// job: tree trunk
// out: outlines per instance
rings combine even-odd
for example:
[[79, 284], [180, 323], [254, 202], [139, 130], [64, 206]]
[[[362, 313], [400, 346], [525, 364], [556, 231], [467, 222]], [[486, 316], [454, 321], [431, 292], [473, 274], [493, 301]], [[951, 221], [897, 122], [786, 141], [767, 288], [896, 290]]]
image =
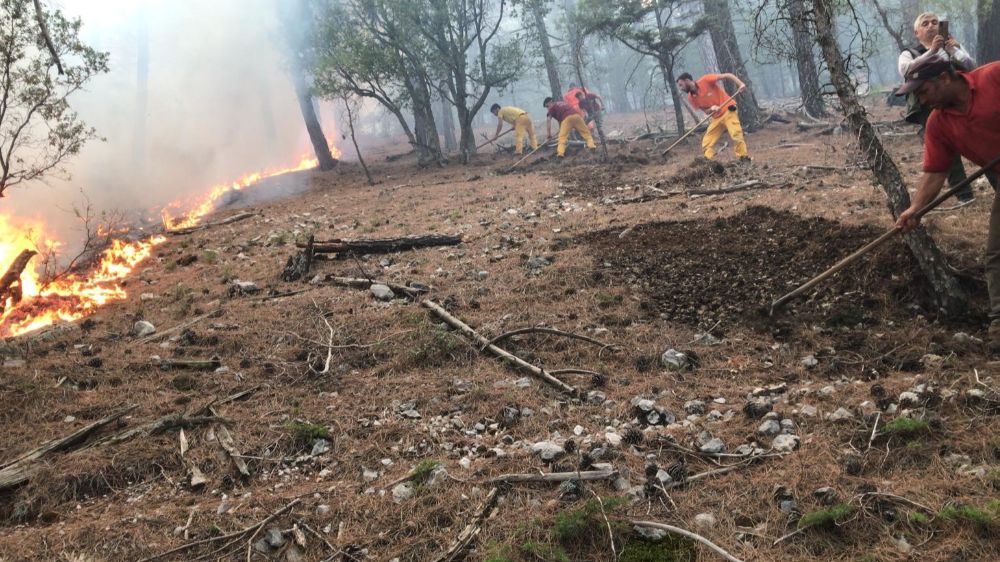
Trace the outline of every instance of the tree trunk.
[[315, 111], [311, 94], [305, 78], [303, 69], [298, 67], [293, 70], [293, 80], [300, 109], [321, 170], [327, 171], [333, 169], [338, 161], [333, 157]]
[[996, 0], [977, 0], [978, 23], [977, 40], [977, 51], [976, 62], [980, 65], [995, 61], [1000, 60], [1000, 3]]
[[816, 117], [827, 116], [823, 101], [813, 51], [813, 42], [807, 18], [805, 13], [804, 0], [787, 0], [792, 29], [800, 93], [804, 109], [809, 116]]
[[670, 93], [673, 105], [677, 134], [682, 136], [686, 129], [683, 113], [683, 103], [674, 77], [672, 61], [668, 55], [665, 61], [663, 57], [659, 59], [659, 64], [666, 86]]
[[[445, 146], [445, 150], [449, 152], [455, 151], [458, 147], [454, 131], [455, 126], [453, 112], [451, 105], [443, 95], [440, 100], [440, 110]], [[446, 85], [442, 84], [441, 88], [445, 89]]]
[[[752, 84], [746, 71], [742, 56], [737, 42], [728, 0], [703, 0], [705, 13], [710, 22], [709, 29], [720, 72], [733, 74], [739, 77], [746, 85], [747, 89], [737, 97], [739, 117], [744, 130], [749, 132], [758, 129], [761, 125], [761, 115]], [[731, 95], [735, 90], [727, 83], [727, 90]]]
[[405, 76], [404, 80], [411, 99], [414, 118], [414, 141], [418, 156], [418, 163], [422, 166], [433, 164], [440, 165], [444, 163], [445, 159], [441, 150], [439, 138], [433, 114], [432, 105], [429, 87], [420, 76]]
[[609, 82], [609, 91], [614, 104], [614, 111], [622, 113], [628, 113], [633, 111], [632, 105], [629, 99], [626, 83], [629, 77], [629, 72], [634, 65], [627, 65], [628, 56], [625, 50], [616, 42], [611, 43], [610, 55], [613, 65]]
[[557, 100], [562, 98], [562, 89], [557, 64], [557, 60], [553, 52], [550, 41], [545, 21], [545, 13], [544, 4], [545, 0], [533, 0], [529, 3], [529, 7], [534, 23], [535, 33], [541, 49], [543, 59], [548, 77], [549, 84], [552, 97]]
[[[854, 84], [849, 76], [843, 56], [836, 41], [832, 0], [813, 0], [818, 42], [830, 72], [831, 79], [839, 97], [847, 122], [878, 182], [886, 193], [890, 211], [895, 218], [910, 206], [910, 198], [903, 178], [894, 162], [885, 150], [871, 123], [867, 120], [864, 109], [857, 97]], [[965, 309], [966, 301], [965, 295], [936, 244], [924, 228], [920, 227], [907, 234], [904, 238], [919, 266], [935, 291], [940, 308], [950, 314], [959, 314]]]

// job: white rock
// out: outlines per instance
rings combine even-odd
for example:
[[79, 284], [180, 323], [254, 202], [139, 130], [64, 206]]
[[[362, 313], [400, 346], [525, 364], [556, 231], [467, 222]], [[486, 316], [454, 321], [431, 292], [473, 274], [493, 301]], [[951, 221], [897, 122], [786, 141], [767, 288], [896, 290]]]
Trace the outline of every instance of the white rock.
[[801, 364], [805, 367], [810, 369], [816, 367], [819, 363], [817, 359], [814, 355], [808, 355], [801, 360]]
[[775, 437], [772, 442], [772, 448], [778, 452], [790, 452], [794, 450], [798, 447], [800, 440], [799, 436], [788, 434], [782, 434]]
[[690, 360], [686, 354], [671, 348], [665, 351], [661, 356], [661, 362], [664, 367], [672, 371], [680, 371], [689, 368], [691, 364]]
[[699, 447], [699, 451], [712, 454], [721, 453], [725, 450], [725, 444], [721, 439], [717, 438], [712, 438], [707, 442]]
[[471, 468], [472, 463], [470, 459], [467, 457], [462, 457], [459, 461], [458, 463], [460, 467], [467, 470]]
[[531, 450], [539, 455], [542, 460], [551, 461], [562, 455], [565, 451], [561, 446], [549, 441], [536, 442], [531, 446]]
[[621, 445], [622, 437], [618, 434], [613, 432], [609, 432], [605, 434], [605, 438], [608, 444], [613, 447], [617, 447]]
[[710, 513], [700, 513], [694, 517], [694, 526], [702, 530], [709, 530], [715, 527], [717, 522], [715, 516]]
[[758, 428], [756, 433], [767, 436], [771, 436], [776, 435], [781, 432], [781, 427], [778, 421], [772, 419], [764, 421]]
[[377, 299], [381, 301], [390, 301], [394, 299], [395, 295], [391, 288], [385, 285], [379, 284], [372, 284], [369, 289], [370, 293]]
[[810, 417], [815, 417], [818, 412], [816, 407], [811, 405], [805, 405], [800, 408], [800, 412], [803, 416]]
[[581, 426], [580, 425], [576, 425], [573, 430], [574, 435], [579, 436], [580, 436], [584, 433], [585, 429]]
[[155, 326], [151, 323], [145, 320], [140, 320], [134, 323], [133, 330], [133, 334], [138, 337], [145, 337], [154, 334], [156, 330]]
[[846, 421], [854, 418], [854, 414], [850, 411], [845, 408], [841, 407], [834, 412], [828, 415], [827, 419], [834, 422]]
[[413, 497], [414, 493], [414, 486], [409, 482], [404, 482], [395, 486], [392, 491], [393, 500], [397, 503], [401, 503]]

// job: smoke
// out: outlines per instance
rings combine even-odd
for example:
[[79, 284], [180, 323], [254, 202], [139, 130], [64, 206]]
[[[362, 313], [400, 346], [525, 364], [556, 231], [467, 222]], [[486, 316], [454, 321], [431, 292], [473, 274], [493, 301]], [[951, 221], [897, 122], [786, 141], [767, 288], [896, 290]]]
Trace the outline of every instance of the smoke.
[[[71, 242], [73, 228], [80, 226], [69, 210], [82, 204], [81, 189], [95, 209], [145, 210], [154, 214], [167, 203], [205, 193], [211, 186], [228, 182], [250, 172], [290, 165], [311, 149], [288, 72], [283, 27], [278, 15], [282, 0], [65, 0], [43, 2], [83, 21], [82, 38], [88, 44], [111, 54], [111, 72], [96, 79], [70, 100], [72, 107], [107, 141], [90, 143], [66, 166], [71, 178], [51, 178], [9, 191], [2, 208], [16, 216], [37, 217], [53, 227], [49, 234]], [[332, 109], [321, 109], [327, 138], [334, 138]]]

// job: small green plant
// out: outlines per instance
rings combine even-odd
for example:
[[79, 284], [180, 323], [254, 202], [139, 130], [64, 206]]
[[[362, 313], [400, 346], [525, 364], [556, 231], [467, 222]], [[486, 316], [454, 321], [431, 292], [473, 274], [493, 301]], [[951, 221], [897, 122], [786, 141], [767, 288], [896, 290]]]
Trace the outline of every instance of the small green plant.
[[597, 498], [589, 500], [582, 508], [562, 512], [557, 515], [553, 530], [553, 535], [558, 541], [566, 543], [578, 540], [586, 536], [591, 536], [595, 531], [594, 527], [601, 523], [593, 516], [602, 513], [602, 501], [605, 514], [617, 508], [628, 504], [628, 499], [619, 497], [607, 497], [598, 502]]
[[972, 523], [980, 527], [992, 527], [997, 523], [1000, 516], [1000, 502], [994, 500], [987, 504], [986, 508], [982, 509], [970, 505], [952, 506], [947, 506], [941, 509], [938, 515], [943, 520], [953, 522], [958, 522], [962, 521]]
[[441, 465], [441, 461], [430, 459], [425, 459], [416, 465], [411, 472], [411, 479], [415, 484], [420, 485], [426, 482], [429, 478], [434, 469]]
[[631, 540], [625, 544], [618, 562], [694, 562], [698, 559], [694, 541], [683, 537], [668, 535], [661, 539], [654, 541], [635, 539]]
[[907, 514], [907, 520], [910, 524], [919, 525], [927, 525], [930, 521], [930, 517], [925, 514], [921, 512], [911, 512]]
[[544, 560], [550, 562], [572, 562], [567, 552], [561, 547], [533, 541], [526, 541], [520, 546], [520, 550], [524, 553], [537, 559]]
[[884, 432], [887, 434], [903, 436], [912, 436], [929, 432], [930, 430], [930, 424], [926, 420], [907, 417], [899, 417], [891, 421], [884, 426]]
[[449, 219], [453, 221], [457, 221], [463, 217], [463, 213], [459, 210], [453, 210], [448, 216]]
[[329, 438], [329, 429], [321, 425], [303, 421], [296, 420], [288, 423], [286, 427], [292, 435], [295, 442], [301, 446], [307, 445], [320, 438], [324, 439]]
[[165, 265], [165, 269], [167, 272], [171, 272], [177, 269], [178, 265], [176, 261], [170, 261]]
[[219, 253], [214, 250], [204, 250], [200, 258], [204, 263], [209, 264], [214, 264], [218, 259]]
[[610, 294], [601, 292], [597, 292], [595, 296], [597, 303], [600, 308], [607, 308], [623, 303], [623, 296], [620, 294]]
[[848, 517], [854, 513], [854, 508], [851, 504], [842, 503], [833, 506], [828, 509], [816, 511], [806, 514], [799, 520], [798, 527], [801, 529], [819, 526], [831, 526], [837, 523], [841, 523]]

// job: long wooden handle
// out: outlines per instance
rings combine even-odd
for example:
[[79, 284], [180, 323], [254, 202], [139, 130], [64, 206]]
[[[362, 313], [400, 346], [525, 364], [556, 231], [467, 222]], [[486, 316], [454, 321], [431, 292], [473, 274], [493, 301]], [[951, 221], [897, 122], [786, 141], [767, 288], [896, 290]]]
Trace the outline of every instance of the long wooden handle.
[[507, 169], [507, 173], [511, 171], [520, 164], [536, 153], [540, 149], [549, 145], [550, 141], [541, 144], [536, 148], [516, 162]]
[[494, 139], [490, 139], [476, 147], [478, 149], [483, 147], [494, 142], [501, 137], [504, 136], [514, 130], [514, 128], [511, 128], [498, 135]]
[[[771, 306], [771, 313], [778, 309], [852, 263], [867, 253], [881, 245], [896, 235], [902, 233], [901, 229], [895, 227], [838, 262], [830, 268], [789, 293], [774, 301]], [[990, 170], [1000, 164], [1000, 155], [992, 161], [978, 170], [961, 183], [943, 192], [915, 213], [914, 218], [919, 219]]]
[[[689, 130], [666, 149], [661, 152], [661, 157], [665, 155], [682, 141], [695, 131], [702, 125], [713, 117], [714, 114], [709, 113], [706, 117]], [[720, 108], [735, 98], [736, 94], [734, 94], [720, 104]]]

